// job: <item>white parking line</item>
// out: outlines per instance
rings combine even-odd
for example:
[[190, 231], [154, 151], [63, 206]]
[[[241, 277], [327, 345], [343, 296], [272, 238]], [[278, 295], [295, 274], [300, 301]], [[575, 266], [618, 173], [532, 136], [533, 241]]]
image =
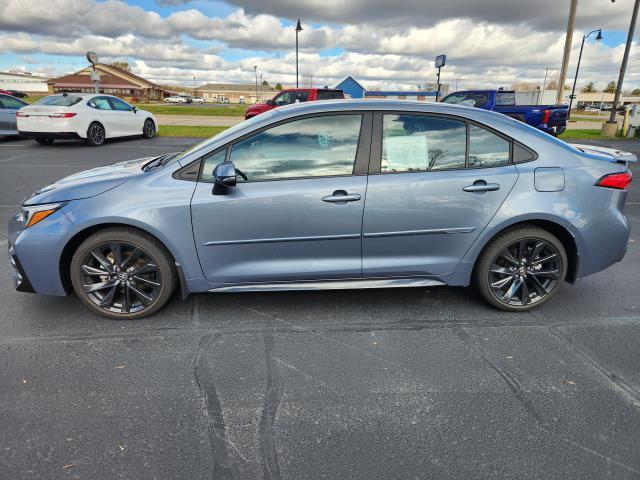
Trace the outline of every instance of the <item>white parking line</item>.
[[6, 240], [1, 240], [0, 242], [0, 246], [2, 246], [6, 244], [8, 240], [4, 239]]

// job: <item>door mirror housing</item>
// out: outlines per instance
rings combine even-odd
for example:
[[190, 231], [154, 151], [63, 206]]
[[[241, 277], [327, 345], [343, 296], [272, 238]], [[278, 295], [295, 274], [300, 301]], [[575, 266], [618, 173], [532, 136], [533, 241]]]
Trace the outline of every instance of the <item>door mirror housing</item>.
[[266, 104], [271, 106], [275, 106], [275, 103], [273, 99], [270, 99], [266, 101]]
[[137, 113], [138, 110], [136, 106], [133, 106], [132, 109], [135, 115], [136, 112]]
[[236, 186], [236, 171], [235, 167], [233, 163], [229, 161], [225, 161], [215, 167], [213, 173], [215, 184], [226, 187], [232, 187]]

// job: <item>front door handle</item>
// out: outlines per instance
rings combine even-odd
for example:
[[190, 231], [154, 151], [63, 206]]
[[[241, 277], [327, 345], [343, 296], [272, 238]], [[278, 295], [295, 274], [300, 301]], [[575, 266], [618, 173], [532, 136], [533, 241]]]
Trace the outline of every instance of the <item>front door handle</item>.
[[340, 204], [344, 204], [348, 202], [358, 201], [362, 199], [360, 194], [349, 194], [343, 190], [337, 190], [333, 192], [333, 194], [328, 196], [322, 197], [322, 201], [330, 203]]
[[466, 192], [480, 192], [495, 191], [500, 189], [500, 184], [496, 183], [488, 183], [483, 180], [477, 180], [471, 185], [465, 187], [462, 189]]

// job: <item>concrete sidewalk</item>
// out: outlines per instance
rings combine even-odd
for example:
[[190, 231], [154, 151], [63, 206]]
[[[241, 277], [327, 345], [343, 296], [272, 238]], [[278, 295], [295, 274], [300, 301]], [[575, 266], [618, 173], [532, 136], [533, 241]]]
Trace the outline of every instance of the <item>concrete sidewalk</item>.
[[244, 121], [244, 117], [230, 116], [207, 116], [185, 115], [154, 115], [160, 126], [167, 125], [196, 126], [215, 126], [230, 127]]

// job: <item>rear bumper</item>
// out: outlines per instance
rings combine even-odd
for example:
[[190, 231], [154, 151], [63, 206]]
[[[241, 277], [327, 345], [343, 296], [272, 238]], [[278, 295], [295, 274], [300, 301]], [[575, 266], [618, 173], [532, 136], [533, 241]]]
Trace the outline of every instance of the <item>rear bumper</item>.
[[81, 139], [80, 135], [76, 132], [41, 132], [23, 131], [19, 131], [18, 134], [23, 137], [37, 139]]

